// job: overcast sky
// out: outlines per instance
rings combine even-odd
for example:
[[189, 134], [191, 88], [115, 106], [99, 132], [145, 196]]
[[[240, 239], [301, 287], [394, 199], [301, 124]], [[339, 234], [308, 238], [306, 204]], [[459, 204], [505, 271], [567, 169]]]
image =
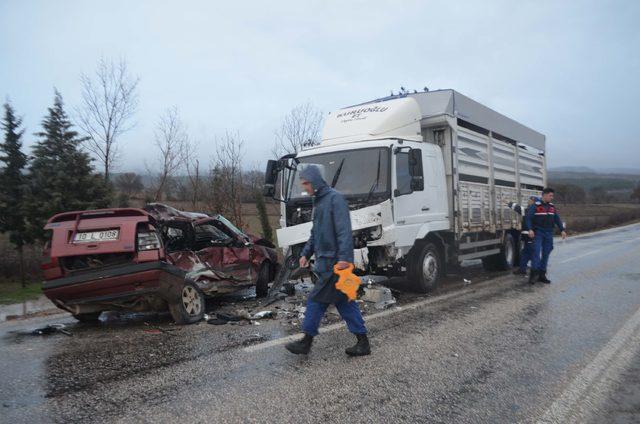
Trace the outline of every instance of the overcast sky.
[[213, 137], [226, 129], [239, 131], [246, 140], [247, 165], [258, 164], [262, 168], [282, 117], [295, 105], [310, 101], [324, 112], [382, 96], [401, 87], [453, 88], [547, 135], [550, 166], [640, 167], [640, 1], [632, 1], [459, 1], [183, 1], [59, 1], [0, 0], [0, 96], [9, 98], [27, 126], [27, 146], [52, 100], [54, 86], [61, 91], [70, 113], [80, 100], [79, 74], [92, 72], [99, 57], [127, 58], [132, 72], [140, 77], [140, 104], [135, 128], [120, 139], [124, 156], [117, 171], [142, 171], [153, 142], [153, 129], [162, 110], [175, 104], [194, 139], [201, 140], [200, 153], [208, 158], [214, 151]]

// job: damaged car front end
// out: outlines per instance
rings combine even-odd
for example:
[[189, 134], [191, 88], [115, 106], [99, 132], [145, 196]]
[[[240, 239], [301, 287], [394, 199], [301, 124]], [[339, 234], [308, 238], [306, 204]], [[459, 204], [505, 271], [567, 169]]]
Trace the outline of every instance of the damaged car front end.
[[46, 248], [42, 266], [44, 277], [43, 292], [57, 306], [70, 312], [80, 321], [95, 321], [104, 310], [147, 311], [169, 311], [176, 322], [182, 324], [199, 321], [205, 313], [205, 297], [228, 293], [255, 285], [258, 297], [266, 295], [269, 283], [278, 269], [277, 252], [268, 242], [246, 234], [237, 228], [222, 216], [180, 211], [162, 204], [149, 204], [144, 209], [124, 208], [62, 213], [51, 218], [45, 228], [51, 231], [51, 239]]

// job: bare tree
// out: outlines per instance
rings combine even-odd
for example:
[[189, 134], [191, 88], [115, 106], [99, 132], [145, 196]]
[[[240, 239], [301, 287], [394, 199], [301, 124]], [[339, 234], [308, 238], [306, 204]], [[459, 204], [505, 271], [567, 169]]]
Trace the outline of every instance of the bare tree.
[[194, 142], [189, 142], [188, 139], [184, 146], [184, 155], [185, 167], [188, 179], [189, 189], [189, 196], [192, 209], [197, 210], [199, 201], [200, 201], [203, 188], [203, 178], [200, 160], [197, 150], [198, 145]]
[[[167, 188], [171, 185], [171, 181], [176, 172], [183, 166], [185, 159], [185, 144], [188, 143], [188, 137], [186, 129], [179, 116], [177, 108], [175, 106], [168, 109], [161, 115], [155, 130], [155, 144], [159, 152], [158, 169], [154, 187], [154, 201], [159, 201]], [[154, 172], [148, 167], [149, 173]]]
[[262, 193], [262, 188], [263, 190], [265, 176], [264, 171], [260, 170], [258, 165], [254, 164], [249, 170], [244, 173], [243, 181], [247, 191], [246, 195], [246, 199], [252, 201], [255, 197], [255, 193]]
[[126, 62], [123, 58], [118, 62], [101, 58], [98, 63], [94, 78], [85, 74], [81, 74], [82, 94], [82, 106], [77, 109], [78, 119], [78, 125], [88, 136], [87, 147], [96, 157], [103, 167], [104, 177], [107, 182], [113, 167], [118, 158], [118, 148], [117, 143], [119, 136], [133, 127], [132, 119], [136, 111], [138, 103], [137, 89], [139, 78], [130, 76]]
[[233, 133], [227, 131], [223, 136], [217, 138], [216, 142], [217, 154], [214, 158], [212, 171], [213, 185], [218, 192], [212, 194], [217, 197], [218, 208], [224, 209], [220, 212], [227, 213], [236, 226], [242, 228], [243, 224], [242, 209], [243, 180], [242, 165], [242, 159], [244, 152], [244, 141], [237, 132]]
[[275, 133], [276, 140], [271, 152], [276, 158], [288, 153], [295, 153], [301, 150], [302, 148], [319, 144], [320, 138], [320, 130], [323, 118], [322, 112], [314, 106], [310, 101], [295, 107], [284, 117], [280, 127]]
[[227, 206], [222, 196], [222, 188], [223, 184], [222, 177], [222, 173], [216, 162], [214, 162], [209, 170], [208, 176], [205, 181], [203, 189], [203, 198], [209, 211], [216, 214], [227, 214]]

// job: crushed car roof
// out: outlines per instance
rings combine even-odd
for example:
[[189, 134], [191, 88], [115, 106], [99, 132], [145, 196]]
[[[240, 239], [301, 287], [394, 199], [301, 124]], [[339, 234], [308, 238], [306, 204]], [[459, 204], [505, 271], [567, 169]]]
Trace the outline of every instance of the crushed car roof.
[[158, 221], [165, 221], [178, 218], [189, 220], [198, 220], [204, 218], [210, 218], [211, 216], [204, 213], [182, 211], [162, 203], [150, 203], [145, 205], [143, 209]]

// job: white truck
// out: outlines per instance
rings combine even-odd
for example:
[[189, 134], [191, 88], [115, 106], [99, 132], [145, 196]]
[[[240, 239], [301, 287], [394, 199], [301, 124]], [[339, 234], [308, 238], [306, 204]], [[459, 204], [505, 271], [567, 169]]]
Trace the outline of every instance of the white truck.
[[265, 179], [265, 194], [282, 202], [280, 227], [277, 231], [278, 244], [287, 252], [286, 267], [293, 268], [300, 250], [309, 237], [312, 217], [312, 199], [301, 191], [297, 168], [311, 163], [321, 165], [326, 181], [345, 196], [350, 208], [357, 265], [363, 273], [389, 276], [406, 275], [419, 291], [428, 291], [436, 287], [448, 268], [457, 266], [464, 260], [481, 258], [486, 269], [494, 270], [511, 268], [517, 259], [521, 218], [508, 207], [508, 202], [525, 202], [529, 196], [538, 194], [546, 183], [545, 136], [453, 90], [448, 89], [392, 96], [341, 109], [327, 115], [320, 144], [268, 163]]

